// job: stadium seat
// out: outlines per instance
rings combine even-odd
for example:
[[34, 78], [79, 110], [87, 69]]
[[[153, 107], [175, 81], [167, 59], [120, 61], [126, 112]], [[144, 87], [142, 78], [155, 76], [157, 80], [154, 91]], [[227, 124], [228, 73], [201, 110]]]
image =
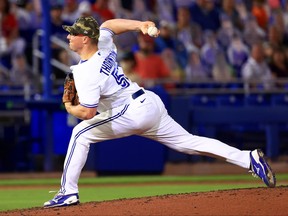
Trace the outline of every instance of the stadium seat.
[[193, 95], [191, 98], [191, 105], [194, 106], [207, 106], [209, 107], [218, 105], [217, 104], [214, 96], [202, 94]]
[[270, 106], [271, 104], [270, 96], [265, 94], [250, 94], [245, 97], [245, 101], [246, 105], [259, 106]]
[[271, 97], [271, 101], [272, 105], [288, 106], [288, 94], [272, 94]]
[[233, 106], [240, 107], [244, 105], [244, 96], [242, 95], [228, 94], [224, 94], [222, 95], [218, 95], [216, 98], [217, 104], [220, 106]]

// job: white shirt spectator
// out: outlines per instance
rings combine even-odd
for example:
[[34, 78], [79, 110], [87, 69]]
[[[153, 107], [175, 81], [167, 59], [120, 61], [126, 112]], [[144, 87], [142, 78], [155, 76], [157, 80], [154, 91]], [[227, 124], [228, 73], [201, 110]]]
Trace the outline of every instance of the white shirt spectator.
[[260, 62], [262, 63], [256, 62], [256, 60], [254, 58], [250, 57], [247, 62], [243, 65], [242, 74], [243, 79], [249, 81], [261, 82], [262, 83], [264, 88], [267, 89], [271, 88], [273, 85], [273, 79], [272, 74], [269, 68], [267, 63], [264, 61]]

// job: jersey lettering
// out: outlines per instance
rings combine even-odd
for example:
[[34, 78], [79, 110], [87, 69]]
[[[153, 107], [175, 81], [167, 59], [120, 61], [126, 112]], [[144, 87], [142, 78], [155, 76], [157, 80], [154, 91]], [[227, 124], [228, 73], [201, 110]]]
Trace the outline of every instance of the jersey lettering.
[[113, 67], [115, 67], [116, 57], [117, 56], [116, 52], [111, 52], [105, 59], [101, 67], [100, 72], [100, 73], [104, 73], [104, 74], [108, 75], [110, 74]]
[[109, 76], [110, 72], [115, 79], [118, 85], [119, 85], [123, 88], [126, 88], [131, 85], [130, 84], [127, 77], [123, 74], [118, 74], [118, 66], [116, 60], [117, 55], [116, 52], [111, 52], [105, 59], [100, 69], [100, 73], [104, 73], [105, 75]]

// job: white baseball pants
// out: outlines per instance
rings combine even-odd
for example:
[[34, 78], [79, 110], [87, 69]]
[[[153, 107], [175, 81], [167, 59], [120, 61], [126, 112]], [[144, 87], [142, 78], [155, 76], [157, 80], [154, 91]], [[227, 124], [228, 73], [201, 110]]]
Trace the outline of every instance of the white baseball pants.
[[205, 155], [222, 158], [228, 162], [248, 169], [250, 165], [249, 151], [242, 151], [219, 141], [214, 139], [192, 135], [183, 128], [169, 116], [163, 103], [159, 97], [151, 91], [145, 90], [145, 93], [134, 100], [131, 98], [130, 103], [112, 109], [97, 115], [94, 118], [80, 122], [73, 130], [69, 144], [64, 164], [64, 168], [61, 180], [61, 187], [60, 191], [65, 194], [78, 193], [78, 180], [87, 158], [90, 144], [121, 137], [137, 134], [157, 141], [171, 148], [184, 153], [198, 155]]

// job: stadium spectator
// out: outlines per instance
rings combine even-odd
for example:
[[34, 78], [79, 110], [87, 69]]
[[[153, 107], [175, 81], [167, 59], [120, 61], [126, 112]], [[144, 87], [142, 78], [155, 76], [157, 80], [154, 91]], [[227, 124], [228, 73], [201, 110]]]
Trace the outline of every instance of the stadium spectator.
[[234, 35], [236, 34], [241, 35], [241, 34], [238, 29], [237, 30], [231, 21], [230, 18], [224, 15], [221, 18], [221, 27], [217, 32], [217, 40], [222, 49], [227, 50], [227, 49], [231, 42]]
[[170, 70], [165, 63], [160, 55], [155, 53], [154, 50], [155, 43], [154, 38], [150, 37], [150, 36], [139, 33], [138, 36], [139, 50], [135, 52], [136, 64], [135, 70], [141, 79], [146, 80], [144, 79], [149, 80], [153, 81], [153, 80], [162, 78], [166, 78], [170, 77]]
[[196, 51], [191, 51], [189, 54], [189, 60], [187, 65], [185, 69], [185, 80], [190, 81], [197, 81], [206, 80], [210, 78], [211, 78], [211, 73], [209, 73], [204, 66], [201, 61], [200, 57], [199, 52], [195, 50]]
[[284, 31], [282, 30], [280, 30], [280, 28], [274, 24], [271, 24], [268, 29], [267, 38], [264, 42], [264, 45], [266, 57], [268, 62], [272, 59], [272, 56], [275, 49], [277, 49], [282, 48], [287, 49], [287, 38]]
[[65, 41], [67, 36], [67, 32], [62, 28], [62, 25], [71, 25], [70, 23], [62, 19], [63, 7], [61, 4], [52, 4], [51, 7], [50, 11], [51, 21], [51, 35], [55, 36]]
[[266, 31], [268, 27], [269, 16], [268, 12], [266, 8], [266, 1], [264, 0], [253, 0], [252, 8], [251, 12], [252, 14], [256, 19], [256, 21], [259, 27]]
[[271, 14], [271, 18], [269, 18], [273, 21], [270, 21], [270, 25], [273, 25], [277, 27], [277, 28], [281, 33], [282, 36], [283, 34], [285, 39], [284, 42], [287, 43], [287, 40], [288, 28], [286, 28], [285, 23], [285, 19], [284, 12], [281, 10], [277, 10], [279, 11], [276, 11]]
[[282, 10], [283, 14], [284, 23], [286, 31], [288, 28], [288, 3], [285, 3]]
[[19, 25], [17, 19], [15, 15], [11, 13], [11, 6], [8, 0], [4, 0], [0, 1], [0, 13], [1, 21], [0, 26], [1, 24], [0, 39], [1, 42], [0, 55], [1, 56], [0, 63], [9, 69], [12, 67], [12, 58], [17, 55], [19, 54], [23, 54], [25, 50], [26, 44], [25, 40], [19, 35]]
[[252, 47], [252, 45], [260, 41], [264, 41], [266, 38], [266, 33], [263, 29], [259, 27], [253, 15], [249, 15], [245, 21], [245, 24], [243, 34], [242, 32], [244, 42], [250, 47]]
[[[161, 56], [167, 66], [170, 70], [170, 78], [174, 80], [174, 81], [178, 81], [183, 80], [184, 76], [184, 68], [181, 67], [177, 61], [177, 56], [176, 58], [177, 53], [172, 49], [170, 48], [166, 48], [161, 52]], [[185, 64], [185, 68], [186, 66], [188, 64]]]
[[[244, 63], [248, 57], [248, 53], [253, 45], [259, 41], [265, 41], [265, 54], [268, 59], [272, 59], [272, 54], [274, 49], [280, 46], [287, 45], [287, 41], [285, 22], [286, 9], [277, 1], [268, 1], [267, 3], [262, 0], [244, 1], [246, 0], [225, 0], [221, 1], [207, 0], [192, 0], [188, 1], [178, 0], [157, 0], [147, 1], [143, 0], [131, 1], [116, 0], [112, 1], [97, 0], [62, 0], [60, 1], [52, 1], [51, 8], [52, 35], [65, 40], [66, 42], [66, 31], [61, 37], [62, 25], [68, 23], [71, 17], [71, 23], [76, 19], [72, 17], [91, 15], [91, 11], [94, 9], [95, 18], [101, 23], [105, 20], [117, 17], [122, 18], [128, 18], [141, 20], [148, 19], [158, 22], [162, 16], [167, 21], [165, 25], [159, 21], [161, 32], [165, 35], [168, 31], [171, 24], [176, 24], [176, 32], [170, 31], [170, 40], [163, 38], [159, 38], [155, 41], [154, 48], [160, 52], [165, 52], [162, 56], [166, 61], [165, 65], [170, 62], [170, 72], [168, 78], [174, 74], [172, 71], [179, 71], [178, 65], [186, 74], [189, 67], [188, 62], [191, 56], [197, 56], [195, 53], [199, 52], [201, 63], [201, 67], [205, 67], [205, 76], [212, 76], [212, 72], [213, 64], [216, 60], [216, 53], [222, 48], [227, 54], [227, 61], [237, 73], [240, 78], [242, 75], [242, 68]], [[38, 10], [39, 2], [34, 0], [25, 0], [15, 1], [3, 0], [0, 4], [4, 4], [6, 2], [13, 7], [20, 32], [19, 46], [14, 45], [12, 49], [16, 49], [17, 53], [24, 47], [27, 61], [32, 63], [32, 36], [36, 29], [41, 27], [40, 19]], [[128, 51], [136, 51], [141, 48], [132, 47], [137, 43], [137, 34], [132, 32], [115, 37], [115, 42], [118, 46], [119, 51], [119, 55]], [[266, 20], [267, 31], [263, 30], [258, 24], [258, 11], [252, 11], [260, 5], [261, 11], [265, 10], [267, 17], [271, 14], [270, 21]], [[11, 53], [7, 43], [3, 44], [1, 54], [1, 62], [12, 67]], [[67, 53], [53, 44], [53, 57], [65, 64]], [[170, 42], [174, 40], [180, 40], [187, 52], [186, 61], [183, 54], [177, 45]], [[202, 29], [208, 29], [213, 31], [217, 36], [217, 40], [209, 40], [212, 38], [203, 33]], [[245, 22], [242, 43], [239, 39], [242, 34], [235, 30], [243, 28], [243, 22]], [[26, 39], [21, 46], [21, 36]], [[60, 72], [60, 78], [63, 78], [64, 73]], [[177, 68], [174, 64], [176, 58], [177, 65]], [[239, 38], [235, 39], [235, 34]], [[193, 52], [189, 56], [188, 52]], [[7, 41], [2, 38], [1, 41]], [[170, 51], [174, 52], [173, 56]], [[9, 22], [13, 22], [12, 18]], [[269, 6], [268, 11], [266, 6]], [[220, 21], [223, 21], [222, 26]]]
[[285, 32], [284, 26], [279, 23], [275, 23], [277, 22], [274, 23], [268, 27], [268, 33], [266, 41], [271, 46], [274, 48], [281, 47], [287, 47], [288, 45], [288, 37], [287, 32]]
[[160, 23], [160, 32], [159, 36], [155, 39], [155, 50], [156, 52], [161, 54], [164, 50], [168, 49], [173, 50], [171, 51], [175, 53], [173, 55], [176, 61], [177, 65], [178, 65], [183, 69], [186, 67], [188, 59], [187, 51], [183, 43], [176, 38], [175, 35], [175, 26], [171, 23], [165, 20], [161, 20]]
[[272, 47], [277, 48], [278, 48], [284, 45], [283, 42], [284, 42], [283, 39], [284, 41], [284, 36], [280, 30], [274, 25], [272, 26], [270, 26], [268, 30], [268, 41], [267, 41]]
[[64, 5], [62, 15], [62, 20], [71, 24], [73, 24], [75, 20], [79, 17], [78, 9], [79, 5], [77, 0], [64, 0]]
[[26, 40], [31, 41], [31, 35], [33, 35], [36, 29], [40, 28], [41, 26], [41, 16], [35, 9], [34, 5], [32, 1], [25, 0], [21, 0], [19, 1], [15, 1], [15, 3], [11, 3], [11, 9], [12, 13], [16, 16], [18, 24], [19, 24], [19, 32], [21, 36], [22, 37]]
[[235, 1], [236, 0], [222, 0], [222, 2], [220, 12], [220, 17], [224, 17], [222, 16], [229, 18], [229, 19], [234, 27], [239, 30], [243, 30], [243, 25], [244, 27], [243, 21], [240, 16], [239, 13], [236, 8]]
[[237, 11], [239, 15], [239, 17], [242, 23], [246, 23], [245, 22], [248, 18], [250, 14], [250, 9], [248, 9], [248, 8], [243, 0], [236, 0], [235, 4], [235, 8]]
[[191, 16], [189, 8], [184, 6], [182, 6], [177, 8], [177, 21], [176, 26], [177, 24], [176, 31], [176, 37], [183, 43], [186, 48], [187, 51], [190, 52], [197, 50], [203, 45], [202, 31], [199, 25], [192, 21], [191, 20]]
[[7, 85], [8, 82], [9, 84], [9, 70], [6, 68], [0, 63], [0, 85]]
[[37, 88], [37, 84], [39, 84], [38, 80], [34, 74], [33, 75], [31, 67], [27, 64], [27, 62], [26, 58], [24, 54], [20, 55], [16, 55], [12, 62], [12, 67], [9, 76], [9, 80], [11, 85], [16, 85], [14, 86], [20, 85], [24, 86], [26, 84], [33, 84], [34, 87]]
[[235, 72], [236, 77], [240, 78], [241, 76], [241, 69], [243, 65], [247, 60], [249, 58], [250, 52], [249, 47], [243, 42], [241, 37], [237, 34], [236, 33], [233, 37], [231, 42], [227, 49], [227, 58], [229, 63], [233, 68], [233, 69]]
[[217, 41], [215, 33], [211, 31], [206, 31], [204, 36], [205, 38], [205, 42], [203, 46], [201, 47], [200, 54], [201, 60], [203, 63], [205, 67], [205, 70], [209, 71], [210, 74], [212, 72], [212, 68], [215, 62], [217, 53], [218, 53], [221, 48], [218, 44]]
[[278, 11], [282, 9], [282, 3], [286, 4], [284, 3], [287, 1], [277, 0], [268, 0], [267, 2], [269, 7], [271, 11]]
[[135, 0], [137, 1], [133, 1], [132, 12], [132, 19], [141, 20], [139, 21], [146, 20], [153, 20], [158, 21], [158, 18], [156, 14], [155, 14], [150, 10], [149, 9], [145, 3], [147, 1], [141, 0]]
[[[50, 11], [51, 21], [51, 36], [54, 36], [61, 40], [66, 41], [67, 33], [62, 27], [62, 25], [72, 25], [68, 22], [63, 20], [62, 17], [63, 5], [59, 4], [52, 4], [51, 7]], [[52, 43], [52, 57], [59, 61], [61, 60], [60, 55], [64, 51], [62, 47], [61, 47], [56, 44]], [[52, 68], [53, 72], [53, 76], [57, 79], [62, 79], [66, 77], [65, 73], [61, 70], [53, 66]]]
[[156, 0], [157, 4], [156, 11], [159, 20], [165, 20], [169, 22], [174, 24], [176, 19], [175, 15], [176, 11], [176, 2], [173, 0]]
[[253, 4], [253, 0], [239, 0], [237, 1], [242, 2], [240, 3], [244, 5], [242, 6], [246, 6], [244, 7], [248, 10], [246, 11], [251, 11], [252, 9]]
[[269, 64], [269, 67], [273, 75], [277, 78], [287, 78], [288, 76], [288, 67], [287, 60], [284, 49], [282, 48], [277, 48], [279, 49], [274, 49], [273, 52], [271, 60]]
[[271, 89], [274, 85], [274, 81], [271, 70], [270, 69], [266, 61], [265, 62], [265, 57], [262, 43], [258, 42], [258, 43], [253, 44], [250, 56], [246, 63], [243, 65], [242, 72], [242, 78], [250, 83], [250, 87], [254, 88], [267, 89]]
[[41, 28], [41, 20], [42, 22], [41, 14], [35, 7], [34, 1], [30, 0], [23, 0], [21, 1], [16, 1], [15, 6], [14, 4], [13, 14], [15, 14], [17, 18], [17, 20], [19, 24], [19, 35], [24, 39], [26, 43], [25, 54], [28, 65], [32, 65], [33, 43], [32, 38], [33, 40], [33, 35], [35, 35], [36, 31]]
[[[133, 8], [133, 4], [134, 0], [117, 0], [115, 1], [120, 1], [121, 5], [121, 7], [125, 10], [130, 11], [128, 12], [132, 12]], [[114, 2], [115, 0], [112, 1]]]
[[133, 32], [126, 32], [125, 34], [121, 34], [116, 36], [114, 41], [117, 46], [118, 52], [119, 54], [122, 53], [130, 51], [134, 51], [139, 49], [137, 39], [137, 33]]
[[86, 0], [79, 2], [79, 6], [77, 10], [78, 16], [78, 17], [87, 16], [93, 16], [97, 21], [98, 22], [100, 23], [101, 20], [100, 15], [92, 10], [92, 4], [88, 1]]
[[115, 16], [115, 18], [130, 18], [132, 15], [132, 1], [134, 0], [131, 0], [131, 2], [128, 8], [126, 7], [126, 3], [130, 1], [116, 0], [114, 0], [109, 2], [109, 8]]
[[213, 80], [218, 81], [224, 82], [228, 82], [232, 81], [235, 77], [235, 75], [233, 69], [228, 63], [226, 60], [225, 54], [222, 50], [218, 50], [215, 57], [215, 61], [212, 67], [212, 76]]
[[115, 18], [115, 14], [113, 12], [109, 7], [110, 0], [96, 0], [92, 5], [92, 10], [99, 15], [100, 19], [100, 24], [105, 21], [111, 19]]
[[[116, 35], [114, 38], [114, 43], [116, 44], [118, 53], [119, 54], [121, 55], [121, 53], [125, 55], [125, 53], [130, 52], [137, 43], [137, 33], [128, 31], [124, 34]], [[130, 5], [128, 4], [130, 1], [116, 0], [112, 0], [114, 1], [110, 1], [109, 7], [115, 15], [116, 18], [131, 19], [133, 15], [132, 10], [133, 2], [131, 1]]]
[[220, 19], [218, 10], [215, 8], [215, 4], [213, 0], [195, 0], [195, 2], [191, 7], [191, 15], [192, 21], [193, 21], [200, 25], [200, 26], [203, 31], [208, 30], [210, 30], [216, 32], [220, 27]]

